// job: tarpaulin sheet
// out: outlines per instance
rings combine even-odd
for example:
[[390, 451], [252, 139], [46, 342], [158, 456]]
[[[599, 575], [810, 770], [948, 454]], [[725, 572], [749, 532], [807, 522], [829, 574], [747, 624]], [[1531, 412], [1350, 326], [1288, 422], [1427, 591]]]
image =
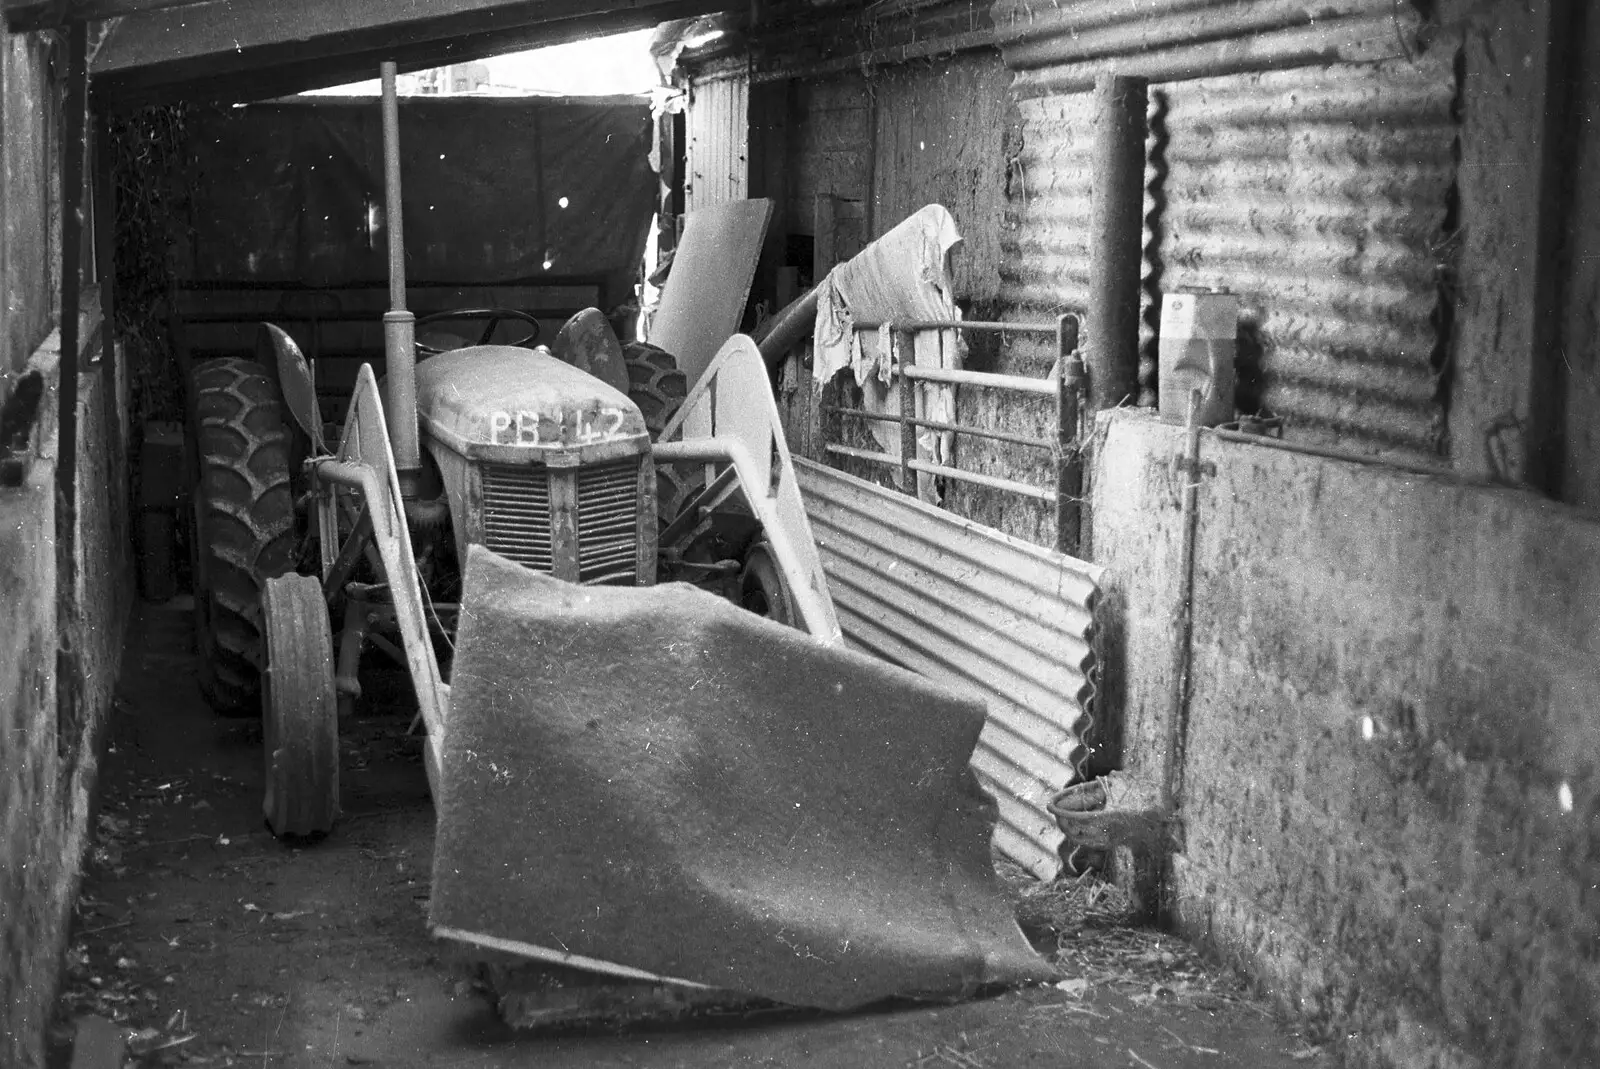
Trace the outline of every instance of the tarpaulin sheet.
[[[651, 135], [649, 106], [632, 98], [464, 98], [402, 100], [399, 108], [405, 241], [409, 279], [481, 284], [547, 276], [630, 276], [640, 263], [658, 181], [648, 164]], [[196, 281], [287, 282], [332, 286], [382, 282], [387, 278], [382, 137], [379, 100], [306, 99], [197, 113], [189, 142], [198, 165], [192, 211], [194, 235], [189, 277]]]
[[898, 995], [959, 997], [987, 984], [1048, 978], [1052, 972], [1023, 939], [992, 870], [989, 841], [997, 811], [967, 765], [985, 718], [983, 707], [879, 660], [818, 642], [682, 583], [643, 589], [574, 586], [529, 572], [477, 546], [469, 556], [440, 779], [431, 922], [439, 934], [485, 936], [491, 945], [542, 948], [798, 1005], [843, 1009]]

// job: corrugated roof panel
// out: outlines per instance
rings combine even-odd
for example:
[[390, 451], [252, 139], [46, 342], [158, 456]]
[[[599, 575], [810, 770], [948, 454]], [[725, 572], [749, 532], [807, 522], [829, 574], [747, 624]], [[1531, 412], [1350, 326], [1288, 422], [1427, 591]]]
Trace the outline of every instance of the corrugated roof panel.
[[687, 117], [689, 183], [686, 192], [686, 210], [691, 211], [719, 203], [745, 199], [748, 195], [748, 77], [742, 70], [734, 73], [721, 73], [693, 82]]
[[1082, 738], [1093, 663], [1094, 609], [1102, 569], [1027, 543], [829, 468], [797, 459], [796, 469], [843, 631], [852, 645], [982, 699], [989, 715], [970, 764], [1000, 805], [995, 846], [1045, 880], [1060, 869], [1061, 834], [1046, 805], [1071, 780], [1083, 753]]

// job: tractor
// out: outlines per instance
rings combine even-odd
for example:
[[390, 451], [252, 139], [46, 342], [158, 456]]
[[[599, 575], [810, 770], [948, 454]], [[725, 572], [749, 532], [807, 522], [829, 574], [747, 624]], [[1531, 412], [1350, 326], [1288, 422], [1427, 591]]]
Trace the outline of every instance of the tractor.
[[[215, 359], [197, 369], [196, 599], [203, 689], [219, 711], [262, 715], [265, 821], [279, 838], [325, 836], [339, 816], [339, 718], [358, 697], [361, 650], [377, 646], [405, 665], [414, 691], [429, 788], [438, 810], [430, 923], [435, 934], [479, 947], [625, 980], [734, 990], [799, 1004], [843, 1008], [895, 994], [950, 994], [988, 983], [1049, 975], [1021, 937], [988, 863], [996, 807], [966, 766], [984, 719], [982, 705], [845, 647], [788, 454], [765, 362], [749, 337], [731, 336], [696, 383], [686, 383], [669, 353], [621, 343], [596, 309], [577, 314], [548, 346], [537, 344], [537, 321], [517, 309], [468, 309], [418, 320], [405, 307], [394, 66], [383, 67], [391, 310], [384, 315], [386, 381], [362, 366], [335, 443], [323, 428], [309, 364], [286, 332], [264, 323], [258, 360]], [[521, 323], [509, 345], [493, 341], [504, 322]]]

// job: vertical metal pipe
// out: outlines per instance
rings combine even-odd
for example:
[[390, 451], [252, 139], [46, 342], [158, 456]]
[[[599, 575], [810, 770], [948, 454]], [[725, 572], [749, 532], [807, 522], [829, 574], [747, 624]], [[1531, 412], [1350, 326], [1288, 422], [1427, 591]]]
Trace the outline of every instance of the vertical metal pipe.
[[1095, 93], [1095, 128], [1090, 229], [1090, 282], [1087, 312], [1087, 352], [1090, 414], [1138, 399], [1138, 332], [1146, 128], [1147, 82], [1141, 78], [1102, 74], [1097, 81]]
[[1174, 611], [1174, 644], [1169, 689], [1167, 741], [1162, 789], [1162, 808], [1169, 813], [1175, 812], [1182, 804], [1182, 787], [1187, 745], [1193, 617], [1194, 565], [1200, 478], [1200, 417], [1203, 395], [1197, 388], [1190, 393], [1187, 415], [1186, 451], [1182, 464], [1181, 533], [1178, 595]]
[[420, 464], [420, 451], [416, 405], [414, 317], [406, 308], [406, 293], [396, 63], [389, 61], [381, 63], [383, 143], [391, 310], [383, 316], [387, 383], [386, 412], [402, 495], [409, 500], [416, 496]]
[[389, 61], [381, 63], [381, 89], [382, 127], [388, 244], [390, 299], [391, 311], [406, 310], [406, 288], [403, 233], [403, 217], [397, 87], [397, 63]]
[[1084, 365], [1078, 353], [1078, 321], [1074, 315], [1062, 315], [1057, 320], [1058, 384], [1058, 418], [1056, 456], [1057, 550], [1063, 554], [1077, 555], [1081, 540], [1082, 457], [1080, 438], [1080, 396], [1084, 379]]

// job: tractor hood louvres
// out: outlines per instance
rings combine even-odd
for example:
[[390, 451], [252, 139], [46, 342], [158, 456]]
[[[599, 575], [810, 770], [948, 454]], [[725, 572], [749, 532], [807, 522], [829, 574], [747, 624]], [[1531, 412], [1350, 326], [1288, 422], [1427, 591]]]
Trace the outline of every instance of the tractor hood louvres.
[[640, 493], [640, 457], [589, 468], [549, 468], [542, 465], [481, 464], [484, 545], [528, 568], [560, 578], [592, 584], [635, 584], [639, 581]]

